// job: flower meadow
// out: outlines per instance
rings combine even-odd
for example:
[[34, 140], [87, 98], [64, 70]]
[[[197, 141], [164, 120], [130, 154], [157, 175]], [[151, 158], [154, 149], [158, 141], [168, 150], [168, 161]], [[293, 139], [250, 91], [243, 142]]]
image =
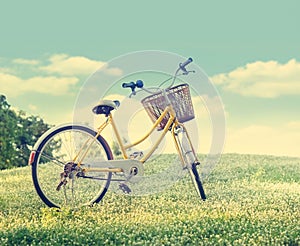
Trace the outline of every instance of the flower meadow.
[[[300, 158], [256, 155], [224, 154], [216, 168], [204, 181], [204, 185], [207, 195], [207, 199], [204, 203], [197, 196], [189, 176], [182, 178], [167, 190], [145, 196], [134, 196], [122, 195], [109, 191], [100, 203], [92, 207], [84, 207], [73, 209], [65, 207], [60, 210], [47, 208], [38, 197], [33, 187], [30, 167], [18, 168], [0, 171], [0, 245], [300, 245]], [[166, 155], [161, 157], [163, 162], [167, 162], [170, 156]]]

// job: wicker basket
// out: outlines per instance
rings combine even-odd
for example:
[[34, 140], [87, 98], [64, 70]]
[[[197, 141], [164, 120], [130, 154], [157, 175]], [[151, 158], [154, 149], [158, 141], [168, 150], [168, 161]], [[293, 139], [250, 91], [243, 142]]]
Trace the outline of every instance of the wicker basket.
[[[189, 85], [187, 84], [180, 84], [182, 85], [175, 86], [166, 91], [166, 93], [176, 113], [176, 118], [177, 116], [178, 121], [182, 123], [190, 120], [194, 118], [194, 111], [190, 94]], [[166, 102], [164, 97], [161, 92], [156, 94], [151, 95], [145, 98], [141, 101], [144, 107], [147, 112], [153, 123], [158, 119], [166, 107]], [[163, 130], [169, 118], [169, 114], [167, 114], [162, 121], [158, 126], [158, 130]]]

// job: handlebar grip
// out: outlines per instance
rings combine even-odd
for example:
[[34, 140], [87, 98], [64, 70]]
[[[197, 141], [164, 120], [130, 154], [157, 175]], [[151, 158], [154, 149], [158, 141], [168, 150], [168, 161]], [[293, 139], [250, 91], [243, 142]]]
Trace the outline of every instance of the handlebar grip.
[[189, 58], [184, 62], [179, 64], [180, 68], [184, 70], [185, 69], [185, 65], [186, 66], [194, 60], [190, 57], [191, 58]]
[[124, 88], [130, 88], [134, 89], [135, 87], [135, 83], [134, 82], [130, 82], [128, 83], [123, 83], [122, 86]]
[[135, 84], [135, 82], [123, 83], [122, 86], [124, 88], [131, 88], [132, 93], [136, 94], [135, 93], [135, 89], [138, 88], [142, 88], [143, 86], [144, 85], [142, 80], [137, 80]]

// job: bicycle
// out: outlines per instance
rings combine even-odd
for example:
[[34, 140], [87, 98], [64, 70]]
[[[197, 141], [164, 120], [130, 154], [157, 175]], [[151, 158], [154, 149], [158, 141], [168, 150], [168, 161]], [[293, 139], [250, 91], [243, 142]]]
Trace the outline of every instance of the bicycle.
[[[194, 118], [194, 113], [188, 83], [173, 86], [179, 75], [188, 75], [191, 71], [187, 71], [186, 66], [192, 62], [192, 57], [180, 64], [174, 75], [161, 83], [158, 87], [150, 88], [145, 88], [143, 81], [139, 80], [135, 82], [123, 83], [122, 87], [131, 89], [131, 96], [142, 90], [150, 94], [141, 101], [153, 124], [148, 133], [134, 143], [127, 144], [123, 142], [111, 112], [120, 106], [120, 102], [116, 100], [101, 100], [93, 109], [93, 113], [105, 116], [105, 121], [95, 130], [83, 125], [75, 124], [60, 125], [49, 130], [42, 135], [36, 143], [29, 157], [29, 163], [32, 168], [32, 177], [34, 186], [38, 195], [47, 206], [59, 208], [66, 205], [74, 206], [91, 205], [100, 202], [107, 192], [111, 182], [118, 182], [121, 190], [125, 193], [131, 193], [128, 183], [137, 182], [139, 177], [143, 177], [144, 169], [143, 164], [149, 159], [168, 132], [171, 132], [180, 161], [181, 160], [182, 168], [188, 170], [198, 195], [203, 200], [207, 200], [197, 167], [200, 164], [187, 131], [183, 123]], [[145, 140], [156, 130], [161, 131], [161, 135], [148, 152], [144, 156], [137, 153], [128, 156], [127, 151]], [[110, 124], [122, 154], [122, 160], [114, 160], [112, 152], [106, 140], [102, 137], [101, 133]], [[162, 85], [171, 80], [173, 82], [163, 90]]]

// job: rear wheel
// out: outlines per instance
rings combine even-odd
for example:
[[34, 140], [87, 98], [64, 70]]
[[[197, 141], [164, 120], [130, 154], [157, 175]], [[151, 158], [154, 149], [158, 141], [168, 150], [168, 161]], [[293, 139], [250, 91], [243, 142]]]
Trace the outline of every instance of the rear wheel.
[[[103, 137], [99, 136], [95, 138], [96, 134], [93, 130], [87, 127], [78, 125], [67, 125], [52, 129], [44, 134], [39, 140], [35, 147], [34, 155], [31, 156], [32, 168], [32, 175], [34, 186], [39, 196], [46, 205], [59, 208], [63, 206], [68, 206], [77, 207], [83, 205], [91, 205], [100, 201], [104, 196], [108, 189], [112, 174], [109, 172], [89, 172], [85, 174], [83, 169], [85, 165], [90, 164], [94, 161], [109, 160], [114, 158], [107, 143]], [[79, 152], [81, 149], [80, 156], [85, 156], [79, 169], [76, 162], [80, 158], [76, 158]]]

